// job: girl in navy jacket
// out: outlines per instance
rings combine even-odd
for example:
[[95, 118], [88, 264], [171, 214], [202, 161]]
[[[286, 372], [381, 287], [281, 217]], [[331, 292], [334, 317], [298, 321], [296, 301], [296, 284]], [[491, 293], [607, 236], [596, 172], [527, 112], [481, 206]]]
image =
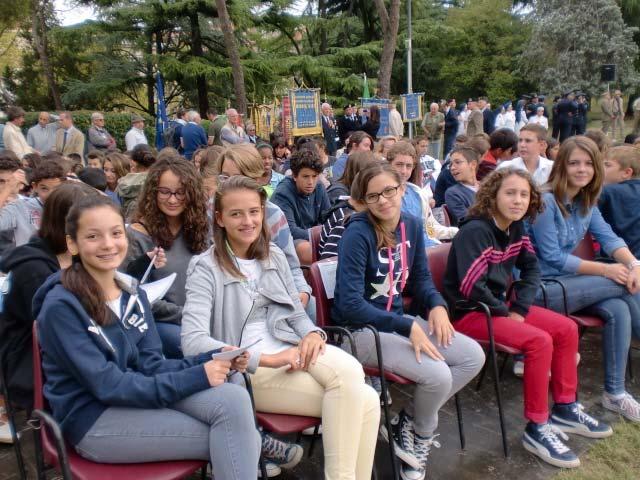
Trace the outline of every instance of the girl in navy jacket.
[[[579, 459], [560, 439], [568, 439], [563, 432], [574, 433], [592, 438], [602, 438], [612, 434], [611, 428], [585, 413], [582, 406], [576, 401], [578, 336], [576, 324], [568, 318], [552, 311], [532, 306], [540, 281], [540, 271], [531, 241], [525, 233], [524, 219], [533, 220], [542, 209], [542, 200], [531, 177], [527, 172], [508, 167], [491, 173], [483, 182], [477, 194], [476, 199], [453, 242], [444, 283], [446, 299], [453, 308], [470, 301], [484, 303], [491, 309], [495, 342], [522, 350], [524, 354], [524, 415], [529, 420], [523, 436], [523, 444], [526, 449], [552, 465], [568, 468], [579, 466]], [[488, 341], [488, 325], [483, 313], [454, 308], [453, 314], [457, 330], [484, 341]], [[520, 270], [520, 280], [515, 287], [515, 298], [511, 300], [505, 297], [514, 267]], [[548, 404], [549, 387], [555, 403], [550, 419]]]
[[[478, 373], [484, 362], [484, 355], [477, 342], [455, 332], [449, 320], [445, 302], [433, 283], [428, 267], [421, 219], [401, 213], [402, 197], [406, 187], [391, 165], [378, 163], [366, 167], [356, 178], [358, 196], [355, 200], [366, 206], [366, 211], [352, 215], [340, 241], [335, 293], [334, 316], [338, 323], [356, 325], [371, 324], [380, 331], [385, 368], [416, 382], [413, 401], [400, 414], [393, 433], [397, 454], [402, 461], [402, 478], [412, 480], [424, 479], [430, 447], [439, 445], [435, 439], [439, 408]], [[374, 338], [368, 330], [354, 332], [360, 359], [365, 365], [377, 366]], [[406, 289], [420, 310], [429, 309], [428, 320], [405, 314], [401, 295]]]
[[162, 356], [161, 344], [146, 296], [133, 279], [116, 271], [128, 251], [124, 222], [119, 208], [105, 196], [84, 198], [72, 207], [66, 221], [68, 248], [73, 257], [72, 266], [52, 276], [38, 291], [34, 300], [34, 313], [37, 317], [45, 378], [44, 393], [65, 436], [81, 455], [93, 461], [104, 463], [131, 463], [186, 459], [210, 460], [215, 478], [250, 480], [256, 477], [260, 440], [254, 424], [249, 396], [242, 387], [225, 382], [231, 368], [242, 370], [246, 367], [246, 358], [240, 357], [232, 362], [211, 359], [212, 351], [180, 360], [167, 360]]

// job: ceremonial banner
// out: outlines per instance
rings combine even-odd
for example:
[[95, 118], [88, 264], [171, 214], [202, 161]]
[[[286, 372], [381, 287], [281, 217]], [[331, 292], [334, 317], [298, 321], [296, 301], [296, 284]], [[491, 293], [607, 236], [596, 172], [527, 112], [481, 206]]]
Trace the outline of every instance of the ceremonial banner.
[[389, 109], [388, 107], [390, 102], [388, 99], [372, 98], [361, 98], [361, 104], [363, 108], [369, 108], [374, 105], [377, 106], [380, 112], [380, 126], [377, 135], [378, 138], [389, 135]]
[[423, 116], [423, 101], [424, 93], [413, 93], [411, 94], [405, 94], [401, 95], [402, 104], [403, 120], [405, 122], [413, 122], [422, 120]]
[[281, 128], [282, 136], [286, 139], [288, 144], [292, 144], [293, 137], [292, 132], [292, 114], [290, 100], [289, 96], [284, 96], [282, 100], [282, 114]]
[[289, 97], [291, 113], [291, 135], [294, 137], [308, 135], [322, 134], [322, 130], [320, 100], [320, 89], [296, 89], [294, 90], [289, 90]]
[[256, 128], [257, 135], [264, 139], [268, 139], [270, 134], [273, 130], [272, 113], [273, 105], [260, 105], [254, 106], [251, 111], [251, 118]]

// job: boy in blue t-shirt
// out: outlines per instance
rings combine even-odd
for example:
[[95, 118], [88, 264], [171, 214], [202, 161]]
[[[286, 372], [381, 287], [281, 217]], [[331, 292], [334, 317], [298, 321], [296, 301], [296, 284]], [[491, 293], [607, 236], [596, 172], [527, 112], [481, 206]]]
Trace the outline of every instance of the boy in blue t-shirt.
[[610, 149], [605, 155], [604, 163], [605, 169], [605, 185], [599, 201], [599, 205], [603, 218], [612, 228], [615, 233], [624, 240], [631, 251], [636, 257], [640, 256], [640, 211], [638, 207], [640, 199], [640, 148], [629, 146], [620, 146]]

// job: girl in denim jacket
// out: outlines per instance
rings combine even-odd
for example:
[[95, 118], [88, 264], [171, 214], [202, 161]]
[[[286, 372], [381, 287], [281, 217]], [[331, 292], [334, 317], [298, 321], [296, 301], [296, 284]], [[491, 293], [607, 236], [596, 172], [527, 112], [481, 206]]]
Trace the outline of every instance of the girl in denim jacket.
[[[619, 413], [633, 421], [640, 422], [640, 405], [625, 389], [625, 372], [632, 331], [638, 338], [640, 331], [640, 264], [627, 247], [624, 241], [615, 235], [610, 227], [603, 219], [596, 203], [603, 184], [604, 170], [602, 157], [594, 141], [579, 135], [563, 142], [549, 177], [548, 190], [543, 196], [546, 209], [529, 228], [543, 277], [550, 277], [561, 283], [567, 293], [566, 303], [561, 286], [555, 282], [547, 284], [546, 306], [556, 311], [569, 314], [580, 311], [598, 316], [604, 321], [603, 348], [605, 379], [602, 403], [605, 408]], [[581, 259], [572, 253], [588, 231], [608, 255], [615, 259], [616, 263], [603, 263]], [[535, 303], [544, 304], [543, 291], [539, 290]]]

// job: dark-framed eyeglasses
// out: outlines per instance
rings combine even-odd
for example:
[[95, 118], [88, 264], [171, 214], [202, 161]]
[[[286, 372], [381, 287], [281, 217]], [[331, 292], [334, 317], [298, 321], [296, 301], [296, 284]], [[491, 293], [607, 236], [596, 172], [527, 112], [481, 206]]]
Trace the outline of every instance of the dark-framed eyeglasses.
[[366, 204], [374, 204], [378, 202], [381, 196], [388, 199], [396, 196], [401, 185], [399, 185], [392, 187], [386, 187], [382, 192], [378, 193], [370, 193], [366, 195], [364, 199]]
[[186, 198], [186, 194], [185, 190], [181, 189], [182, 190], [173, 191], [169, 189], [164, 187], [160, 187], [157, 191], [158, 197], [162, 200], [170, 200], [171, 196], [175, 196], [176, 200], [182, 201]]

